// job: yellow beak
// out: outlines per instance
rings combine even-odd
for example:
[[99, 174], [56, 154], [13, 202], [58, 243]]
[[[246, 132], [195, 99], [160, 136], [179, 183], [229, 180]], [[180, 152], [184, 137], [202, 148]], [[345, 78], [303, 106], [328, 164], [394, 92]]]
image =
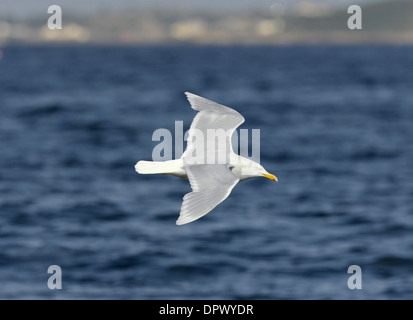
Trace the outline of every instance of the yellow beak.
[[270, 179], [270, 180], [278, 182], [278, 178], [274, 175], [269, 173], [265, 173], [261, 175], [265, 176], [263, 177]]

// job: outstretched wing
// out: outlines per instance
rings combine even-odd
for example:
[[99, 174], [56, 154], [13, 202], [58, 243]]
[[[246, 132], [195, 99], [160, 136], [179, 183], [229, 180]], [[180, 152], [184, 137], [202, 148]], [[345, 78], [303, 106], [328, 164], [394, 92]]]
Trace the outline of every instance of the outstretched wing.
[[177, 220], [176, 225], [183, 225], [195, 221], [208, 213], [227, 198], [230, 194], [235, 185], [239, 182], [239, 178], [234, 175], [229, 168], [228, 165], [194, 165], [186, 167], [185, 168], [193, 191], [184, 196], [179, 219]]
[[244, 117], [236, 111], [232, 109], [188, 92], [185, 92], [186, 95], [193, 109], [199, 111], [192, 123], [189, 132], [187, 148], [182, 157], [185, 164], [213, 164], [217, 163], [222, 164], [229, 162], [229, 157], [233, 152], [231, 140], [233, 134], [237, 127], [245, 121]]

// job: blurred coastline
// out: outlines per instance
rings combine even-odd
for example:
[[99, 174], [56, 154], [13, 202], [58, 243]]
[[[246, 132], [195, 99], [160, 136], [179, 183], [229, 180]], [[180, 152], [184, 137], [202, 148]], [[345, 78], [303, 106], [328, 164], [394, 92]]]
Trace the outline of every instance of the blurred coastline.
[[379, 2], [363, 5], [363, 30], [348, 30], [347, 21], [350, 16], [347, 12], [347, 6], [336, 7], [304, 1], [290, 7], [274, 4], [266, 10], [232, 13], [194, 9], [185, 11], [180, 8], [175, 10], [150, 9], [115, 11], [111, 12], [103, 11], [90, 15], [63, 11], [63, 30], [49, 30], [47, 26], [49, 15], [45, 12], [43, 16], [33, 16], [23, 19], [0, 14], [0, 46], [22, 44], [77, 44], [128, 45], [158, 45], [189, 44], [212, 45], [279, 45], [302, 44], [397, 44], [413, 45], [413, 1], [400, 1]]

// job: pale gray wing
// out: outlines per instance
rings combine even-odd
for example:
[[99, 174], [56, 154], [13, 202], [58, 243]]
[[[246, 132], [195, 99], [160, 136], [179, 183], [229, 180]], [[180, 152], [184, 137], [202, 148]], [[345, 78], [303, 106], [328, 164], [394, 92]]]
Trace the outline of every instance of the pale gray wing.
[[239, 182], [239, 178], [234, 175], [228, 167], [228, 165], [195, 165], [193, 166], [185, 167], [193, 191], [184, 196], [179, 219], [177, 220], [176, 225], [182, 225], [192, 222], [202, 217], [208, 213], [227, 198], [230, 194], [235, 185]]
[[194, 164], [224, 164], [229, 162], [229, 158], [233, 151], [231, 140], [233, 134], [237, 127], [245, 121], [244, 117], [236, 111], [232, 109], [188, 92], [185, 92], [186, 95], [193, 109], [199, 111], [193, 121], [189, 130], [187, 148], [182, 156], [184, 163], [189, 165]]

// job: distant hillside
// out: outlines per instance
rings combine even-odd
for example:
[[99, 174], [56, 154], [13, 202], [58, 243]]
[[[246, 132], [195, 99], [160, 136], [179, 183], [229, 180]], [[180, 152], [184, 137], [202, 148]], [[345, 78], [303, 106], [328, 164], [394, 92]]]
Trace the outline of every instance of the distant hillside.
[[347, 26], [349, 15], [346, 7], [338, 9], [304, 1], [293, 7], [287, 9], [281, 6], [273, 5], [267, 12], [246, 12], [230, 15], [223, 12], [192, 12], [179, 9], [173, 10], [156, 10], [121, 12], [114, 13], [102, 11], [81, 16], [65, 13], [63, 20], [63, 30], [49, 30], [46, 26], [47, 15], [24, 22], [15, 22], [5, 19], [0, 19], [0, 45], [19, 43], [74, 43], [119, 45], [176, 44], [201, 44], [224, 45], [240, 44], [244, 45], [255, 44], [263, 45], [306, 44], [413, 44], [413, 0], [392, 0], [363, 6], [363, 30], [349, 30]]
[[[383, 31], [387, 32], [394, 31], [413, 31], [413, 1], [399, 1], [380, 2], [376, 4], [361, 6], [363, 13], [363, 29], [366, 31]], [[287, 18], [287, 27], [286, 31], [303, 31], [320, 30], [324, 31], [333, 30], [343, 30], [343, 26], [346, 27], [349, 15], [345, 10], [322, 17], [296, 17], [292, 16]]]

